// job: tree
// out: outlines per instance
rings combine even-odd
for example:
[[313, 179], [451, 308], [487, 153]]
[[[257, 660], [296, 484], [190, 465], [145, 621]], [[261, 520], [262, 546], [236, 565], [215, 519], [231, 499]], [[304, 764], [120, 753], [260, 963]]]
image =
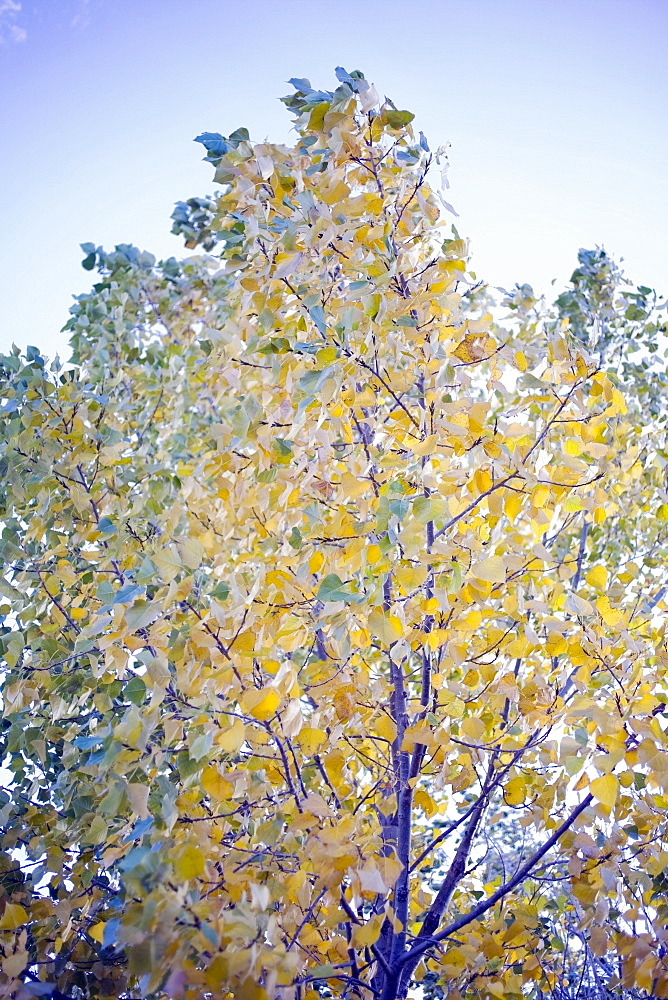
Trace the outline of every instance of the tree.
[[9, 775], [0, 808], [2, 995], [89, 998], [397, 998], [420, 986], [433, 996], [520, 997], [559, 985], [568, 941], [600, 959], [610, 985], [666, 996], [667, 748], [663, 562], [667, 553], [665, 377], [653, 361], [663, 314], [648, 288], [631, 291], [603, 250], [583, 254], [568, 291], [549, 309], [524, 285], [507, 294], [499, 311], [467, 268], [467, 244], [442, 221], [442, 197], [428, 182], [434, 158], [408, 113], [380, 99], [361, 73], [340, 71], [333, 94], [294, 79], [295, 145], [252, 144], [246, 130], [200, 135], [220, 187], [214, 196], [178, 204], [173, 219], [194, 256], [161, 262], [124, 244], [111, 253], [86, 243], [84, 264], [99, 280], [71, 309], [72, 363], [47, 363], [36, 348], [2, 358], [2, 643], [5, 665], [2, 752]]

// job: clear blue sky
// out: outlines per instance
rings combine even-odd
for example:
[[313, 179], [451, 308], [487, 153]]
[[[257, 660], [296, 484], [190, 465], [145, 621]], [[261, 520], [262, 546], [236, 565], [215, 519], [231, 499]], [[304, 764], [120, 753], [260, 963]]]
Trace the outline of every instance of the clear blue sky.
[[360, 69], [401, 108], [412, 109], [433, 147], [451, 141], [450, 200], [459, 212], [458, 228], [472, 239], [473, 268], [494, 286], [527, 281], [548, 294], [552, 278], [561, 286], [574, 267], [578, 247], [601, 244], [624, 261], [629, 276], [668, 293], [668, 0], [265, 0], [0, 0], [0, 351], [13, 342], [67, 355], [61, 329], [73, 294], [87, 289], [92, 276], [81, 269], [79, 242], [132, 242], [161, 256], [184, 254], [180, 241], [168, 234], [174, 201], [213, 190], [210, 170], [192, 140], [202, 129], [227, 133], [244, 124], [254, 139], [288, 140], [290, 118], [277, 98], [291, 89], [284, 82], [291, 76], [308, 76], [319, 88], [333, 87], [335, 65]]

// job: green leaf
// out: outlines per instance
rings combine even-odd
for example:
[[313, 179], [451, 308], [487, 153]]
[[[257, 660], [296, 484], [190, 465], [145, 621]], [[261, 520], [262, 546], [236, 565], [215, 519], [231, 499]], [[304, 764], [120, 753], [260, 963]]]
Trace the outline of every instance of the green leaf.
[[311, 91], [312, 87], [310, 81], [306, 78], [290, 78], [287, 82], [291, 85], [297, 90], [305, 94]]
[[289, 544], [295, 549], [298, 550], [302, 547], [303, 539], [301, 533], [297, 527], [293, 527], [290, 535], [288, 539]]
[[309, 971], [309, 978], [315, 980], [328, 978], [335, 975], [335, 970], [333, 964], [327, 963], [315, 967]]
[[415, 115], [408, 111], [403, 111], [391, 109], [385, 109], [383, 113], [385, 119], [390, 128], [397, 130], [402, 128], [409, 124], [414, 119]]
[[350, 592], [346, 587], [337, 574], [331, 573], [326, 576], [320, 584], [317, 593], [318, 600], [325, 602], [350, 601], [352, 596]]
[[293, 450], [293, 444], [290, 440], [276, 437], [273, 441], [272, 445], [277, 453], [281, 457], [288, 457], [292, 456]]
[[125, 612], [124, 617], [130, 631], [135, 632], [145, 629], [155, 621], [160, 615], [162, 611], [162, 604], [159, 602], [154, 602], [142, 600], [138, 600], [129, 608]]
[[200, 143], [204, 145], [208, 153], [214, 156], [220, 156], [225, 154], [228, 149], [228, 145], [225, 139], [220, 133], [204, 132], [197, 136], [193, 141]]
[[123, 692], [125, 699], [138, 706], [144, 703], [147, 690], [145, 682], [138, 676], [133, 676], [126, 684]]
[[324, 336], [326, 333], [326, 321], [323, 307], [320, 305], [316, 305], [309, 308], [309, 314], [319, 331]]
[[130, 603], [134, 601], [134, 599], [144, 592], [144, 588], [132, 583], [127, 583], [114, 593], [113, 604], [126, 603]]
[[322, 369], [317, 369], [309, 371], [302, 375], [299, 381], [299, 385], [306, 393], [311, 394], [320, 391], [329, 378], [333, 375], [334, 366], [330, 365]]
[[190, 756], [193, 761], [200, 761], [210, 750], [212, 746], [214, 733], [212, 728], [208, 731], [196, 737], [193, 741], [190, 747]]
[[405, 518], [408, 512], [410, 506], [410, 502], [408, 498], [403, 498], [395, 500], [389, 500], [389, 513], [396, 516], [401, 520]]

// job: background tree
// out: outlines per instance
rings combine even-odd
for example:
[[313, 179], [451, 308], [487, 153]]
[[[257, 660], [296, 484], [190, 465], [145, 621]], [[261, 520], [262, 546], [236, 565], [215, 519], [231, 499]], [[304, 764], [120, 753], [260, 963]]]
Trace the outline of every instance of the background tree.
[[[214, 998], [405, 997], [414, 982], [453, 996], [518, 996], [553, 989], [563, 975], [563, 939], [572, 933], [628, 987], [668, 994], [663, 953], [666, 783], [664, 592], [659, 570], [666, 543], [663, 376], [630, 361], [626, 343], [656, 344], [659, 325], [649, 290], [630, 291], [601, 251], [586, 255], [556, 310], [545, 310], [525, 285], [506, 295], [507, 319], [494, 321], [488, 293], [466, 269], [466, 243], [441, 220], [441, 197], [427, 182], [433, 156], [409, 114], [380, 99], [361, 74], [337, 70], [340, 86], [331, 94], [294, 79], [295, 146], [252, 144], [246, 132], [200, 135], [221, 190], [214, 196], [178, 204], [173, 225], [198, 255], [159, 263], [128, 245], [109, 253], [86, 243], [84, 265], [100, 278], [72, 309], [72, 365], [47, 364], [35, 348], [2, 359], [2, 496], [4, 701], [3, 750], [10, 776], [2, 801], [2, 990], [7, 996]], [[519, 851], [500, 838], [511, 816]]]

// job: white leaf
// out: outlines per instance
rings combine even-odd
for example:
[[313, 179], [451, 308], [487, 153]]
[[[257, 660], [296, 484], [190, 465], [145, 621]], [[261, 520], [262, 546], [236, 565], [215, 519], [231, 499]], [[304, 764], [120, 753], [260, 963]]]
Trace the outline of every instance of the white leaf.
[[362, 891], [374, 892], [384, 894], [389, 891], [389, 887], [386, 886], [378, 869], [374, 867], [365, 867], [357, 871], [360, 881]]
[[445, 200], [440, 192], [436, 192], [441, 203], [445, 209], [456, 217], [459, 217], [459, 214], [450, 203]]
[[378, 94], [374, 85], [372, 84], [360, 95], [361, 109], [365, 114], [378, 104], [379, 100]]

